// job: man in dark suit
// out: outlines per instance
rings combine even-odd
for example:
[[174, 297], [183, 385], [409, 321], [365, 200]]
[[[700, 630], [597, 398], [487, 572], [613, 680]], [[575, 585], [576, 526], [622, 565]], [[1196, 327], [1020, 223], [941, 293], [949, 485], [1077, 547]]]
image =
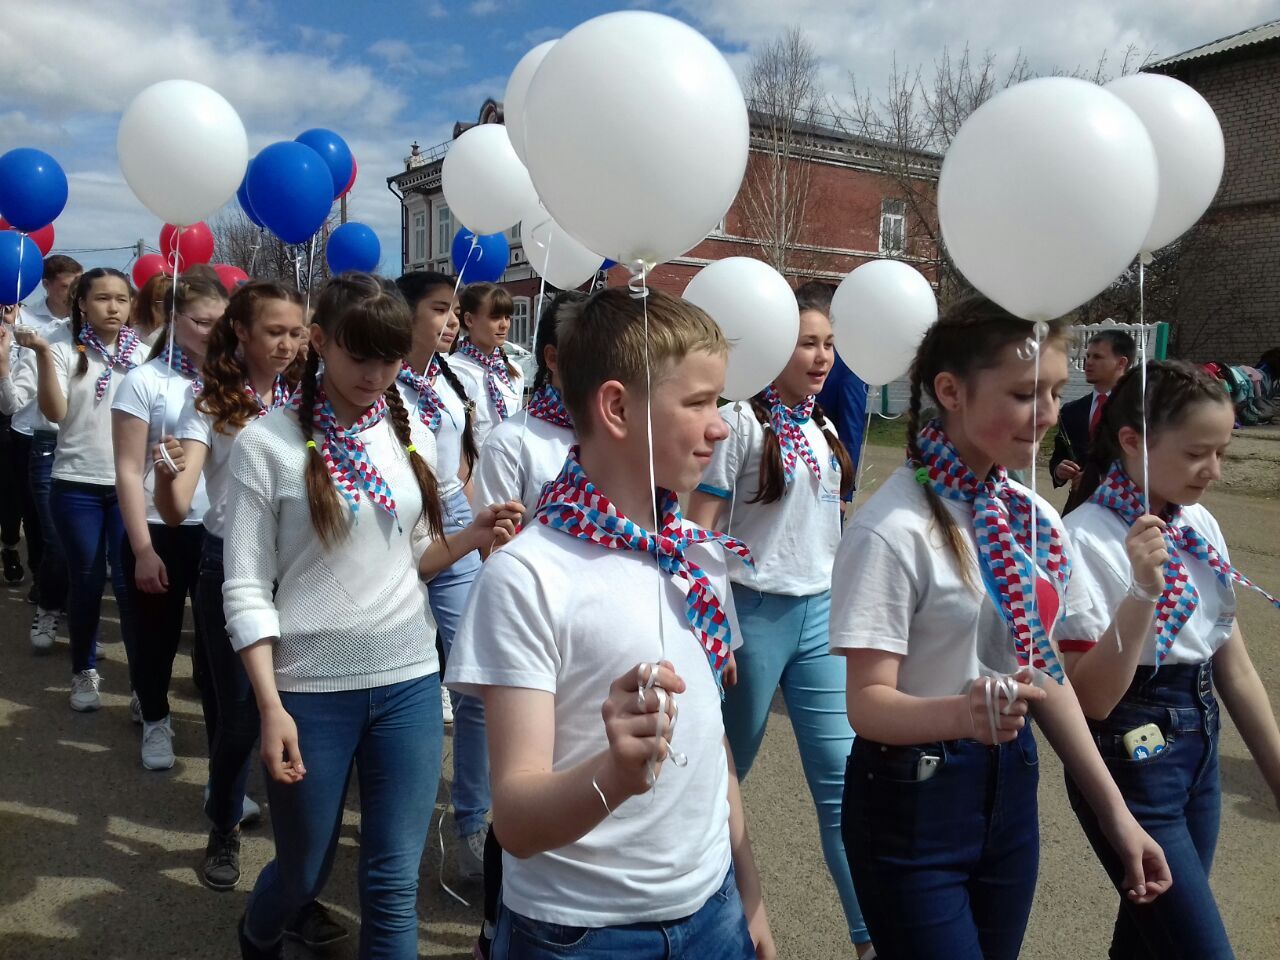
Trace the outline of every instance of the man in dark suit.
[[1088, 343], [1084, 367], [1086, 380], [1094, 388], [1090, 394], [1065, 404], [1060, 409], [1058, 429], [1050, 464], [1053, 486], [1058, 487], [1070, 483], [1071, 489], [1062, 514], [1068, 513], [1082, 501], [1079, 484], [1089, 456], [1089, 445], [1101, 419], [1108, 398], [1118, 381], [1133, 364], [1136, 352], [1136, 342], [1129, 333], [1119, 330], [1103, 330], [1093, 336]]

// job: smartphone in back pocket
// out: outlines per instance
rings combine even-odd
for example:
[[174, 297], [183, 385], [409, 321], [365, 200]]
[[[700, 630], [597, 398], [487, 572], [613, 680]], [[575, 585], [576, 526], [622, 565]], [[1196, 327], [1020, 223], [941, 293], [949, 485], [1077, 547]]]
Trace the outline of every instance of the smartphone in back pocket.
[[1122, 742], [1130, 758], [1137, 760], [1143, 760], [1151, 758], [1166, 749], [1167, 743], [1156, 723], [1149, 723], [1132, 729], [1123, 735]]

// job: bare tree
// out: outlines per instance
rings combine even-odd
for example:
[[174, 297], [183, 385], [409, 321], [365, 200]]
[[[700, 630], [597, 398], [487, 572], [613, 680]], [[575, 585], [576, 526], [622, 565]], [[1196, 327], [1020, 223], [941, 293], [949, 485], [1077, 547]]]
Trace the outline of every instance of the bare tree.
[[240, 209], [224, 211], [210, 221], [219, 261], [237, 266], [255, 279], [276, 280], [305, 290], [327, 278], [329, 273], [324, 254], [325, 241], [334, 224], [327, 221], [309, 244], [288, 245], [268, 231], [258, 228]]
[[794, 27], [755, 54], [746, 80], [746, 95], [751, 121], [751, 151], [741, 193], [746, 232], [759, 243], [763, 259], [784, 275], [799, 268], [796, 249], [806, 220], [812, 164], [805, 159], [805, 146], [825, 99], [818, 77], [819, 62], [813, 48], [798, 27]]

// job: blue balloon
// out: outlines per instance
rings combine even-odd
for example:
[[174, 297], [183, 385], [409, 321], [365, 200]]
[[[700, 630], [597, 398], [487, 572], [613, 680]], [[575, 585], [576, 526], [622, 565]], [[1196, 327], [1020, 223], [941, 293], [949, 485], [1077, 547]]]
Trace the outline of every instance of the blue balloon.
[[349, 222], [339, 226], [330, 234], [326, 248], [326, 257], [331, 273], [337, 274], [349, 271], [373, 272], [377, 267], [381, 257], [380, 242], [372, 229], [361, 223]]
[[64, 172], [56, 160], [45, 152], [31, 148], [16, 148], [0, 156], [0, 215], [17, 230], [27, 233], [37, 230], [53, 222], [64, 209], [68, 198], [68, 182]]
[[12, 304], [19, 303], [32, 293], [41, 281], [43, 272], [43, 259], [39, 248], [31, 238], [14, 230], [0, 231], [0, 304]]
[[353, 168], [353, 156], [344, 139], [333, 131], [323, 128], [315, 128], [305, 131], [296, 138], [295, 142], [308, 146], [321, 156], [330, 171], [333, 185], [332, 199], [337, 199], [345, 189], [350, 180]]
[[237, 191], [237, 198], [241, 208], [252, 223], [260, 228], [264, 228], [264, 225], [255, 212], [249, 199], [248, 194], [248, 171], [246, 168], [246, 172], [241, 184]]
[[609, 259], [605, 259], [602, 264], [600, 269], [606, 271], [617, 265], [616, 261]]
[[482, 282], [496, 282], [507, 269], [510, 254], [508, 242], [504, 233], [476, 236], [472, 231], [462, 228], [456, 234], [451, 247], [451, 260], [463, 284]]
[[262, 223], [285, 243], [303, 243], [316, 233], [328, 217], [332, 204], [331, 180], [329, 170], [319, 155], [309, 147], [296, 142], [281, 141], [264, 148], [250, 164], [247, 175], [247, 193], [254, 212]]

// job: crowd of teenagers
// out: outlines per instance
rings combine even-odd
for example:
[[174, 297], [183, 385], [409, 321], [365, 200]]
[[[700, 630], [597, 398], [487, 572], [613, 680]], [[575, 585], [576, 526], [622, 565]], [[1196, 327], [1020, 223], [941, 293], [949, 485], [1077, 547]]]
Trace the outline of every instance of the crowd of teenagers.
[[[359, 798], [360, 957], [417, 957], [419, 872], [437, 795], [445, 722], [453, 722], [452, 790], [458, 870], [486, 888], [477, 957], [768, 958], [776, 954], [741, 795], [780, 689], [817, 814], [821, 847], [858, 957], [1013, 960], [1030, 915], [1039, 861], [1036, 725], [1064, 763], [1071, 806], [1117, 894], [1111, 957], [1209, 960], [1233, 956], [1208, 880], [1219, 826], [1219, 694], [1273, 792], [1280, 799], [1280, 731], [1236, 621], [1235, 585], [1258, 589], [1232, 566], [1219, 524], [1199, 501], [1218, 478], [1234, 422], [1229, 397], [1198, 368], [1168, 360], [1133, 369], [1133, 339], [1104, 332], [1088, 348], [1089, 398], [1058, 408], [1068, 377], [1068, 328], [1059, 321], [1028, 351], [1029, 325], [978, 296], [953, 303], [923, 339], [911, 369], [905, 460], [855, 512], [845, 505], [857, 477], [851, 453], [816, 400], [835, 364], [828, 284], [801, 286], [799, 339], [787, 367], [752, 400], [720, 405], [729, 344], [702, 310], [660, 292], [615, 288], [558, 294], [539, 319], [533, 384], [504, 354], [514, 305], [503, 288], [417, 271], [395, 281], [344, 273], [304, 296], [278, 282], [248, 281], [228, 296], [210, 270], [154, 279], [136, 293], [123, 273], [48, 257], [42, 309], [7, 308], [0, 335], [5, 577], [21, 582], [20, 529], [32, 575], [32, 649], [47, 654], [64, 619], [70, 641], [72, 710], [98, 710], [101, 601], [110, 575], [129, 667], [110, 686], [130, 692], [144, 769], [168, 770], [175, 760], [168, 691], [189, 597], [209, 759], [202, 882], [223, 892], [239, 884], [240, 825], [261, 815], [244, 790], [255, 753], [263, 764], [276, 856], [257, 876], [236, 933], [243, 958], [280, 957], [285, 936], [319, 947], [348, 935], [322, 904], [354, 769]], [[1058, 421], [1053, 481], [1073, 488], [1066, 517], [1014, 479]]]

